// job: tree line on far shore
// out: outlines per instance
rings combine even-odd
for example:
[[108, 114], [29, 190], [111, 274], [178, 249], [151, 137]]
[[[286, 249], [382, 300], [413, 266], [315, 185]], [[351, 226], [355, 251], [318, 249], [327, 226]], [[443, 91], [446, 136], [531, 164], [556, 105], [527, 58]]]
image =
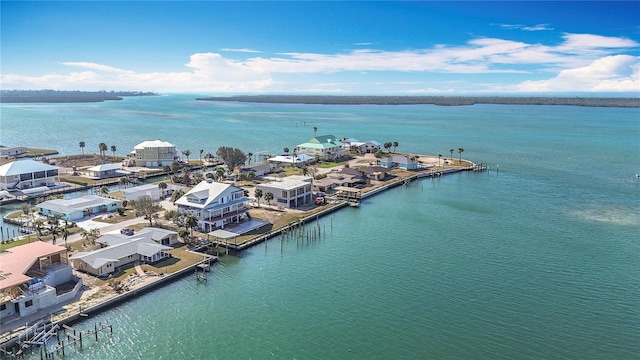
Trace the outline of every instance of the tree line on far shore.
[[457, 106], [481, 104], [516, 105], [557, 105], [599, 107], [615, 107], [636, 108], [640, 107], [640, 98], [569, 97], [522, 97], [480, 96], [325, 96], [303, 95], [243, 95], [239, 96], [196, 98], [196, 100], [209, 101], [224, 101], [270, 103], [313, 104], [340, 105], [409, 105], [428, 104], [444, 106]]
[[87, 102], [101, 102], [109, 100], [122, 100], [123, 97], [138, 96], [153, 96], [158, 95], [152, 92], [126, 91], [75, 91], [53, 90], [2, 90], [0, 93], [0, 103], [64, 103]]

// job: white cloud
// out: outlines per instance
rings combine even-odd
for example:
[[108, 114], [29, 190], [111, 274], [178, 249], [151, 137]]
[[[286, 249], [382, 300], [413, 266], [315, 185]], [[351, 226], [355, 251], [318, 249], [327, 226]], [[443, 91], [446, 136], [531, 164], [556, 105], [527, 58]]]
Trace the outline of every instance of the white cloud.
[[539, 24], [532, 26], [528, 26], [520, 24], [492, 24], [490, 25], [494, 25], [502, 27], [502, 28], [512, 30], [510, 29], [529, 31], [545, 31], [554, 30], [554, 28], [549, 27], [549, 24]]
[[244, 48], [223, 48], [219, 50], [225, 52], [232, 52], [251, 53], [259, 53], [262, 51], [252, 49]]
[[627, 55], [616, 55], [614, 56], [608, 56], [597, 60], [586, 66], [578, 68], [563, 70], [555, 77], [547, 80], [529, 81], [525, 81], [515, 86], [510, 87], [513, 91], [524, 92], [567, 92], [572, 91], [595, 92], [640, 92], [640, 57], [636, 57]]
[[[119, 90], [148, 90], [164, 92], [250, 92], [310, 89], [328, 91], [344, 91], [340, 84], [333, 87], [317, 85], [336, 81], [328, 74], [368, 74], [367, 79], [352, 88], [367, 90], [367, 84], [382, 81], [392, 83], [394, 73], [416, 73], [416, 80], [422, 81], [427, 74], [449, 75], [452, 80], [483, 74], [502, 74], [503, 79], [510, 75], [518, 75], [518, 79], [529, 74], [538, 78], [547, 73], [549, 80], [524, 81], [517, 85], [502, 84], [498, 85], [478, 84], [479, 90], [497, 87], [516, 91], [638, 91], [638, 58], [619, 53], [628, 49], [638, 49], [640, 44], [630, 39], [587, 34], [564, 34], [561, 43], [555, 46], [493, 38], [478, 37], [458, 46], [439, 45], [425, 49], [394, 51], [361, 49], [332, 54], [288, 52], [271, 57], [256, 56], [243, 59], [237, 59], [212, 52], [191, 54], [184, 71], [147, 73], [121, 69], [103, 64], [84, 62], [60, 62], [66, 67], [76, 67], [88, 69], [82, 72], [56, 73], [34, 76], [3, 74], [1, 79], [4, 88], [112, 89]], [[398, 91], [428, 92], [443, 91], [428, 87], [411, 90], [416, 86], [406, 84], [404, 89], [398, 86]], [[252, 49], [229, 49], [222, 50], [251, 53]], [[288, 83], [284, 83], [282, 77], [292, 78]], [[466, 88], [474, 86], [469, 80]]]
[[61, 64], [66, 66], [86, 68], [90, 69], [104, 72], [117, 73], [133, 73], [129, 71], [109, 66], [95, 63], [85, 62], [62, 62]]

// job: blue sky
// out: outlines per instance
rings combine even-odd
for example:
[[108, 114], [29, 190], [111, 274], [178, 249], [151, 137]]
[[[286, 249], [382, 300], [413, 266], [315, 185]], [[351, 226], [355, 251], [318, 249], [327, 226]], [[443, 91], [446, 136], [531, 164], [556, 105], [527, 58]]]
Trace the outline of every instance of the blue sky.
[[64, 2], [0, 1], [1, 11], [1, 89], [134, 90], [168, 93], [231, 94], [255, 93], [351, 95], [368, 94], [393, 95], [431, 95], [606, 94], [637, 97], [640, 93], [640, 1], [613, 2], [575, 1], [533, 2], [514, 1], [392, 2], [298, 2], [140, 1], [82, 1]]

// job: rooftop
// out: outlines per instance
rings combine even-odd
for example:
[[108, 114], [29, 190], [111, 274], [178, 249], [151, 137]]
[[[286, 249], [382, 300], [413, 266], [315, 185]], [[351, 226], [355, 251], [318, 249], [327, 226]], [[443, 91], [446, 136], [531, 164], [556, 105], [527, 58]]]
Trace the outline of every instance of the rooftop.
[[50, 170], [54, 170], [58, 169], [58, 167], [46, 164], [30, 159], [22, 159], [5, 164], [0, 167], [0, 176], [9, 176]]
[[141, 150], [147, 148], [169, 147], [175, 147], [174, 145], [168, 142], [163, 141], [159, 140], [153, 140], [151, 141], [145, 141], [135, 146], [134, 149], [139, 150]]
[[24, 275], [39, 258], [51, 255], [65, 251], [64, 247], [41, 241], [36, 241], [27, 244], [10, 248], [0, 253], [0, 290], [29, 281], [31, 277]]

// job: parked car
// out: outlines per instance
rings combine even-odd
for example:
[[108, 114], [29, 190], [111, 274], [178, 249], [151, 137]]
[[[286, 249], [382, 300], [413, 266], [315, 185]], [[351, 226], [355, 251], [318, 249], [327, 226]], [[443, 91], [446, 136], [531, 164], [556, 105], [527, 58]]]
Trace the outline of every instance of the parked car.
[[131, 229], [128, 228], [124, 228], [120, 230], [121, 234], [123, 234], [129, 236], [133, 235], [134, 233], [135, 232]]
[[325, 198], [323, 197], [317, 197], [315, 200], [315, 204], [318, 205], [323, 205], [327, 202], [325, 202]]

